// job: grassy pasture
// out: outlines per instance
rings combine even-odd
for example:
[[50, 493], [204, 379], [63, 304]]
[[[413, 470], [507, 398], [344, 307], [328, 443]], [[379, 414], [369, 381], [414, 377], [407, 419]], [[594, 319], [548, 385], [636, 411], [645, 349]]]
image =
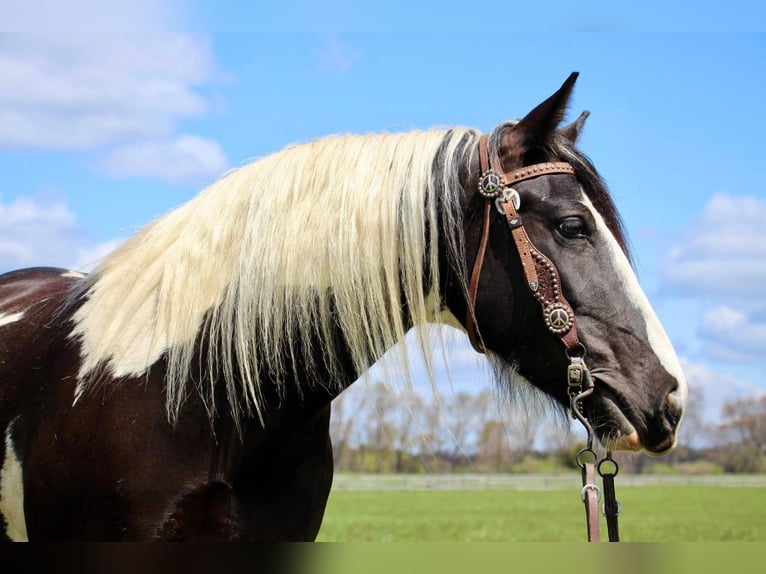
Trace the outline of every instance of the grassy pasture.
[[[561, 483], [554, 481], [548, 489], [526, 490], [499, 488], [495, 485], [479, 490], [462, 485], [460, 490], [425, 489], [407, 490], [354, 490], [350, 486], [332, 491], [318, 540], [353, 542], [531, 542], [540, 541], [579, 542], [585, 540], [585, 520], [578, 487], [562, 488]], [[622, 486], [618, 478], [617, 495], [623, 506], [620, 524], [622, 540], [648, 542], [695, 542], [766, 541], [766, 486], [756, 481], [747, 486], [720, 485], [704, 479], [694, 482], [633, 486], [626, 480]], [[602, 519], [602, 534], [606, 536], [606, 529]]]

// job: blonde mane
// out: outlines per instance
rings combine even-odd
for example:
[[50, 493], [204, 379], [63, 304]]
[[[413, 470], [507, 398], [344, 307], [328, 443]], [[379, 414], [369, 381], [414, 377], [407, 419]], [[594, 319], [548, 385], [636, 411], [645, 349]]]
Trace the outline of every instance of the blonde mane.
[[[334, 137], [286, 149], [228, 174], [189, 202], [151, 224], [116, 250], [85, 280], [71, 335], [82, 343], [79, 394], [87, 391], [104, 371], [115, 377], [141, 377], [159, 359], [167, 357], [167, 409], [171, 420], [178, 416], [193, 371], [203, 365], [200, 380], [214, 381], [223, 376], [234, 415], [244, 412], [262, 415], [262, 373], [268, 371], [270, 384], [284, 386], [298, 364], [311, 373], [319, 367], [335, 374], [338, 327], [358, 374], [402, 338], [411, 325], [420, 325], [437, 315], [442, 305], [437, 293], [440, 254], [461, 263], [460, 200], [462, 194], [457, 173], [473, 152], [478, 134], [471, 129]], [[450, 254], [438, 253], [440, 228], [457, 229], [447, 244]], [[318, 333], [327, 357], [315, 358], [309, 348]], [[213, 388], [196, 388], [211, 403]], [[421, 346], [428, 348], [427, 329], [421, 329]], [[206, 356], [194, 359], [201, 347]]]

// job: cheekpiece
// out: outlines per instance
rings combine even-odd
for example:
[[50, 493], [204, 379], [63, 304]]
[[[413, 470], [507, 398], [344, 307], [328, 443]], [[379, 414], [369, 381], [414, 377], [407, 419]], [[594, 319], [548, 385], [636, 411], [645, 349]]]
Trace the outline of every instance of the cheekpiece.
[[504, 177], [493, 169], [489, 169], [482, 174], [478, 184], [478, 192], [486, 198], [495, 198], [499, 196], [506, 184]]

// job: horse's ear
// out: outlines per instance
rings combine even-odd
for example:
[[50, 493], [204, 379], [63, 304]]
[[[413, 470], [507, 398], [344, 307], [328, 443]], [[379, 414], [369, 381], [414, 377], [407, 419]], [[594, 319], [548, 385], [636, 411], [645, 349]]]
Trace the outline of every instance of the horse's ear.
[[584, 124], [590, 113], [589, 111], [583, 111], [577, 120], [560, 129], [558, 133], [572, 144], [575, 144], [578, 138]]
[[573, 72], [562, 85], [559, 90], [535, 108], [516, 124], [502, 133], [500, 137], [500, 158], [506, 170], [513, 169], [516, 165], [509, 165], [517, 162], [529, 151], [536, 148], [542, 147], [558, 126], [563, 119], [575, 82], [578, 76], [578, 72]]

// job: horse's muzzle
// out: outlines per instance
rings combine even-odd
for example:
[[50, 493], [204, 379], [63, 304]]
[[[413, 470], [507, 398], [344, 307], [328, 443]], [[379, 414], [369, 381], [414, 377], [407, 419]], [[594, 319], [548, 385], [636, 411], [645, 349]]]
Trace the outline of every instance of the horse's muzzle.
[[591, 420], [598, 437], [604, 447], [611, 450], [644, 451], [651, 456], [660, 456], [669, 452], [676, 446], [678, 430], [684, 411], [684, 397], [679, 393], [675, 392], [668, 394], [658, 407], [649, 410], [644, 416], [636, 417], [630, 416], [637, 411], [627, 406], [627, 402], [618, 393], [602, 385], [589, 407]]

